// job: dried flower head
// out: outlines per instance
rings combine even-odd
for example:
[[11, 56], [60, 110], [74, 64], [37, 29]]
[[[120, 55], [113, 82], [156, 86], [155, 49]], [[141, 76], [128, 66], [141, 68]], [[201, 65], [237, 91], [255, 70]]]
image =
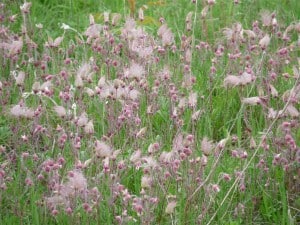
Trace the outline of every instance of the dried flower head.
[[85, 125], [84, 130], [84, 132], [87, 134], [93, 134], [94, 132], [94, 128], [93, 121], [91, 120]]
[[201, 149], [203, 153], [203, 154], [207, 156], [211, 154], [215, 146], [211, 140], [208, 140], [207, 136], [206, 138], [205, 136], [201, 142]]
[[59, 117], [64, 118], [65, 117], [67, 113], [65, 108], [62, 106], [54, 106], [54, 110]]
[[269, 44], [271, 39], [269, 35], [270, 34], [266, 34], [259, 42], [259, 45], [264, 51]]
[[95, 143], [95, 153], [97, 157], [102, 158], [110, 157], [111, 156], [113, 151], [111, 147], [107, 144], [104, 142], [97, 140]]
[[17, 76], [15, 77], [16, 83], [18, 86], [23, 86], [25, 79], [25, 72], [21, 71], [19, 71]]
[[13, 106], [10, 111], [11, 115], [12, 115], [18, 118], [22, 117], [27, 118], [33, 118], [35, 114], [33, 109], [28, 108], [28, 107], [21, 105], [18, 104], [18, 105]]
[[174, 211], [177, 204], [177, 202], [173, 200], [168, 203], [166, 208], [165, 211], [166, 214], [172, 214]]

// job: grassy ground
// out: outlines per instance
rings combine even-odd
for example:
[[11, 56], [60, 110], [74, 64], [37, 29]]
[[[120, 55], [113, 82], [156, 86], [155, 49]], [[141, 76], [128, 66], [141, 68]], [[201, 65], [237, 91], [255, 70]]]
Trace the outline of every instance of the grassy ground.
[[[266, 0], [215, 1], [164, 1], [132, 0], [116, 1], [76, 0], [60, 1], [34, 0], [27, 13], [22, 1], [5, 1], [0, 10], [2, 16], [1, 23], [7, 30], [0, 31], [0, 95], [0, 224], [298, 224], [300, 220], [300, 180], [299, 176], [300, 144], [299, 104], [300, 100], [299, 65], [299, 22], [300, 8], [297, 0]], [[121, 15], [119, 22], [113, 26], [112, 21], [117, 12]], [[109, 12], [109, 21], [105, 22], [105, 12]], [[22, 47], [16, 51], [17, 45], [21, 39]], [[129, 22], [130, 15], [137, 23]], [[17, 14], [15, 21], [9, 16]], [[145, 15], [141, 20], [141, 9]], [[97, 30], [90, 35], [92, 28]]]

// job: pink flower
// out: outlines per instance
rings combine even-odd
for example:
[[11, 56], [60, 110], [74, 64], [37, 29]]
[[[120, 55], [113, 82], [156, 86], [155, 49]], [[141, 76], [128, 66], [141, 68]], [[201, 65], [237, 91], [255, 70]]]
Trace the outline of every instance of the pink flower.
[[177, 204], [178, 203], [174, 200], [173, 200], [168, 203], [166, 208], [165, 211], [166, 214], [172, 214], [174, 211]]
[[15, 105], [15, 106], [11, 108], [10, 113], [14, 116], [18, 118], [22, 117], [27, 118], [33, 118], [34, 116], [34, 110], [22, 105], [23, 106], [19, 105]]
[[9, 55], [11, 57], [16, 55], [17, 54], [21, 53], [23, 46], [23, 40], [21, 39], [19, 40], [13, 41], [12, 43], [8, 45]]
[[26, 14], [30, 12], [29, 11], [31, 7], [32, 3], [30, 2], [26, 2], [21, 6], [20, 7], [20, 8], [22, 12], [22, 13]]
[[198, 93], [194, 92], [190, 94], [188, 98], [188, 103], [189, 107], [193, 108], [197, 106], [197, 94]]
[[59, 117], [64, 118], [65, 117], [67, 113], [66, 114], [66, 109], [62, 106], [54, 106], [54, 110]]
[[206, 138], [205, 136], [201, 142], [201, 149], [204, 155], [208, 156], [209, 155], [210, 155], [213, 150], [215, 146], [212, 141], [208, 140], [207, 136]]
[[252, 74], [245, 72], [240, 76], [229, 75], [224, 79], [224, 83], [223, 81], [225, 87], [233, 87], [242, 85], [246, 85], [254, 81], [255, 80], [255, 76], [252, 75]]
[[102, 27], [100, 24], [92, 24], [92, 25], [88, 27], [84, 34], [88, 37], [88, 39], [98, 38], [100, 36], [100, 32], [101, 32], [103, 28]]
[[97, 157], [102, 158], [110, 157], [111, 156], [113, 151], [111, 147], [107, 144], [104, 142], [97, 140], [95, 143], [95, 153]]
[[270, 38], [269, 34], [267, 34], [259, 41], [259, 45], [264, 51], [269, 44], [271, 39]]
[[18, 86], [23, 86], [25, 79], [25, 73], [23, 71], [19, 71], [17, 76], [15, 77], [16, 83]]
[[252, 105], [257, 105], [262, 103], [262, 101], [260, 97], [250, 97], [248, 98], [244, 98], [242, 99], [242, 103]]
[[94, 128], [93, 121], [91, 120], [85, 125], [84, 130], [84, 132], [87, 134], [93, 134], [94, 132]]

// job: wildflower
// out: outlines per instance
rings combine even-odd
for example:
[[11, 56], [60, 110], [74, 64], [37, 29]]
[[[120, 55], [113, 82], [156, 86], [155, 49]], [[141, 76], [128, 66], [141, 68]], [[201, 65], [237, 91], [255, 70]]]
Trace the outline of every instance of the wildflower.
[[203, 153], [203, 154], [207, 156], [210, 155], [214, 147], [214, 145], [212, 141], [208, 140], [207, 136], [206, 138], [205, 136], [201, 142], [201, 149]]
[[[54, 195], [54, 196], [46, 198], [45, 200], [49, 208], [55, 208], [60, 205], [64, 205], [68, 203], [67, 202], [65, 198], [63, 196], [59, 195]], [[59, 212], [56, 210], [57, 211], [56, 214]]]
[[144, 137], [145, 134], [147, 130], [147, 127], [145, 127], [141, 128], [138, 132], [137, 131], [136, 138]]
[[200, 117], [203, 112], [203, 110], [199, 110], [195, 111], [192, 115], [192, 117], [191, 117], [193, 121], [198, 121]]
[[54, 106], [54, 110], [57, 114], [59, 117], [64, 118], [65, 117], [67, 113], [66, 114], [66, 109], [62, 106]]
[[218, 184], [214, 184], [213, 183], [212, 188], [213, 191], [218, 193], [219, 191], [220, 193], [220, 188]]
[[29, 13], [32, 3], [30, 2], [23, 2], [25, 3], [21, 6], [20, 7], [20, 8], [22, 12], [22, 13], [27, 14]]
[[71, 207], [67, 207], [65, 210], [65, 212], [69, 215], [70, 215], [74, 212], [73, 211]]
[[263, 49], [261, 50], [265, 50], [268, 45], [269, 45], [270, 41], [270, 37], [267, 33], [259, 42], [259, 46]]
[[138, 15], [139, 20], [142, 21], [144, 20], [144, 12], [143, 8], [139, 8]]
[[25, 180], [26, 187], [27, 186], [32, 186], [33, 184], [33, 182], [31, 178], [27, 177]]
[[121, 14], [117, 13], [114, 13], [112, 16], [112, 23], [111, 21], [113, 27], [114, 26], [115, 26], [121, 18]]
[[152, 184], [152, 178], [150, 176], [144, 175], [141, 180], [141, 187], [144, 188], [150, 188]]
[[134, 78], [138, 80], [139, 80], [144, 76], [145, 72], [144, 67], [137, 63], [133, 62], [132, 62], [130, 67], [127, 73], [128, 73], [129, 78]]
[[230, 181], [231, 180], [231, 176], [229, 174], [225, 173], [223, 175], [223, 179], [226, 181]]
[[80, 128], [81, 127], [85, 126], [88, 122], [88, 118], [86, 113], [84, 111], [77, 120], [77, 124]]
[[94, 132], [94, 128], [93, 121], [91, 120], [85, 125], [84, 130], [84, 132], [87, 134], [93, 134]]
[[39, 29], [42, 29], [43, 28], [43, 24], [39, 23], [34, 25], [36, 26], [35, 27]]
[[217, 147], [218, 149], [223, 150], [224, 149], [227, 142], [229, 141], [230, 137], [229, 136], [223, 139], [218, 142]]
[[88, 38], [88, 40], [92, 39], [97, 38], [100, 36], [100, 32], [104, 29], [103, 28], [100, 24], [94, 24], [90, 26], [89, 26], [85, 32], [84, 35], [86, 35]]
[[57, 209], [53, 209], [51, 212], [52, 215], [54, 216], [58, 215], [59, 211]]
[[289, 104], [286, 109], [286, 111], [290, 116], [294, 118], [299, 117], [300, 114], [298, 110], [291, 104]]
[[233, 24], [231, 28], [227, 28], [223, 29], [223, 33], [227, 40], [230, 41], [234, 41], [234, 42], [238, 40], [243, 38], [243, 29], [241, 24], [240, 23], [236, 23], [234, 24]]
[[256, 105], [261, 104], [262, 102], [261, 98], [259, 97], [250, 97], [248, 98], [243, 98], [242, 101], [243, 104]]
[[238, 204], [234, 210], [234, 215], [235, 217], [240, 216], [245, 214], [245, 207], [242, 203], [238, 203]]
[[192, 20], [193, 12], [189, 12], [186, 17], [186, 21], [185, 19], [186, 25], [186, 29], [187, 31], [191, 31], [192, 29]]
[[171, 31], [167, 26], [168, 25], [164, 24], [159, 28], [158, 33], [158, 35], [161, 37], [163, 46], [167, 46], [172, 45], [172, 44], [174, 41], [174, 35]]
[[[80, 193], [87, 190], [87, 181], [82, 172], [78, 170], [75, 171], [71, 171], [69, 172], [68, 181], [65, 185], [64, 183], [65, 190], [63, 190], [67, 192], [64, 193], [62, 189], [62, 195], [68, 195], [73, 193], [74, 192], [78, 192]], [[70, 187], [71, 191], [72, 192], [68, 192]]]
[[88, 213], [92, 212], [92, 209], [88, 203], [83, 203], [82, 206], [84, 210]]
[[16, 21], [17, 15], [18, 14], [15, 14], [11, 16], [10, 15], [9, 20], [12, 24], [13, 23]]
[[130, 90], [129, 94], [129, 98], [134, 101], [138, 100], [139, 96], [140, 96], [140, 92], [138, 90], [132, 89], [134, 90]]
[[246, 85], [250, 83], [255, 80], [255, 78], [252, 74], [245, 72], [240, 76], [228, 75], [224, 80], [224, 86], [227, 87], [233, 87], [242, 85]]
[[86, 79], [91, 70], [92, 69], [90, 64], [85, 62], [85, 63], [82, 64], [77, 71], [77, 76], [81, 77], [82, 79]]
[[255, 140], [252, 136], [250, 139], [250, 147], [251, 149], [255, 149], [257, 145], [256, 144]]
[[22, 141], [27, 142], [28, 142], [29, 138], [28, 140], [28, 137], [24, 134], [22, 135], [21, 136]]
[[163, 151], [160, 156], [159, 159], [160, 162], [165, 163], [171, 163], [176, 157], [176, 153], [175, 155], [174, 151], [167, 152]]
[[40, 90], [45, 93], [47, 94], [50, 90], [52, 86], [52, 82], [50, 80], [45, 82], [40, 86]]
[[207, 5], [202, 9], [201, 14], [201, 18], [203, 19], [207, 16], [209, 8], [209, 6]]
[[269, 84], [269, 87], [271, 92], [271, 96], [274, 97], [278, 97], [278, 92], [273, 85]]
[[136, 162], [140, 161], [141, 157], [141, 150], [140, 149], [136, 151], [131, 155], [130, 160], [132, 163], [138, 163]]
[[58, 37], [53, 41], [54, 40], [50, 37], [48, 37], [48, 41], [45, 43], [45, 47], [55, 48], [59, 47], [59, 46], [63, 40], [63, 37]]
[[103, 15], [104, 19], [104, 23], [108, 23], [109, 21], [109, 12], [104, 12]]
[[87, 87], [85, 87], [84, 90], [86, 94], [90, 97], [93, 97], [95, 94], [95, 92], [91, 89]]
[[194, 92], [190, 94], [188, 98], [188, 103], [189, 107], [193, 108], [196, 107], [197, 103], [197, 94], [198, 93]]
[[40, 85], [41, 87], [40, 82], [36, 81], [38, 82], [34, 82], [32, 86], [32, 89], [33, 93], [37, 94], [40, 90]]
[[216, 0], [207, 0], [208, 5], [214, 5], [216, 2]]
[[22, 117], [27, 118], [33, 118], [34, 116], [34, 110], [22, 105], [20, 105], [18, 104], [11, 108], [10, 113], [14, 116], [18, 118]]
[[265, 10], [261, 12], [261, 17], [263, 25], [264, 26], [271, 26], [272, 24], [272, 13], [268, 12], [270, 11]]
[[19, 71], [17, 76], [15, 77], [16, 83], [18, 86], [23, 86], [25, 79], [25, 73], [23, 71]]
[[168, 203], [166, 208], [165, 211], [166, 214], [172, 214], [174, 211], [177, 204], [177, 202], [173, 200]]
[[95, 143], [95, 153], [98, 158], [103, 158], [110, 157], [112, 154], [112, 149], [109, 145], [104, 142], [97, 140]]
[[243, 30], [244, 33], [251, 39], [257, 38], [256, 37], [256, 35], [254, 31], [250, 30]]

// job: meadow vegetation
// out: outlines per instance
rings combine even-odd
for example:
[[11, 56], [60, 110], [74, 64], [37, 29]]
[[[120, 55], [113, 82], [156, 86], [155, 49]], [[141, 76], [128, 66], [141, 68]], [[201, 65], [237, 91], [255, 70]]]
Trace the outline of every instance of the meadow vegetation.
[[132, 0], [114, 1], [78, 0], [62, 1], [33, 0], [29, 2], [4, 0], [0, 6], [0, 224], [231, 224], [300, 224], [300, 218], [300, 49], [300, 9], [298, 0]]

